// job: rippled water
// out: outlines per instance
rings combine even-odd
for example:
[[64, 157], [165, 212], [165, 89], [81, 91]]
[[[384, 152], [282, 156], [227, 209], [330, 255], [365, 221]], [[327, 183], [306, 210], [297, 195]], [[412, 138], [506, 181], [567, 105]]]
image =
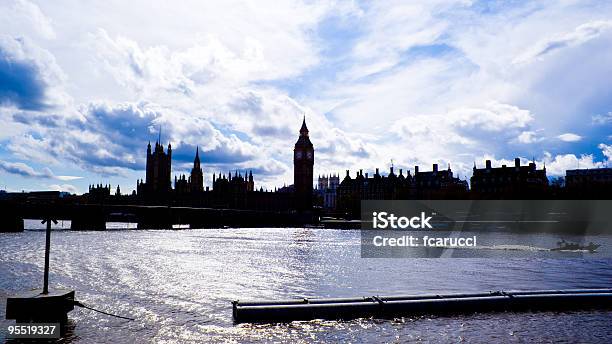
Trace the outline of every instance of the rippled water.
[[[333, 297], [417, 293], [486, 291], [503, 289], [612, 288], [612, 259], [554, 259], [532, 258], [498, 259], [360, 259], [360, 232], [322, 229], [214, 229], [171, 231], [115, 231], [93, 232], [57, 231], [52, 232], [51, 285], [75, 289], [79, 300], [96, 308], [135, 318], [133, 322], [110, 317], [87, 310], [77, 309], [70, 313], [72, 331], [66, 342], [221, 342], [320, 341], [379, 342], [428, 341], [459, 342], [522, 342], [527, 341], [610, 342], [612, 335], [612, 312], [602, 311], [473, 314], [461, 316], [405, 318], [392, 320], [314, 321], [275, 325], [233, 325], [230, 300], [239, 299], [280, 299], [306, 297]], [[0, 233], [0, 308], [5, 309], [6, 297], [20, 291], [40, 287], [42, 282], [44, 231], [27, 231], [22, 233]]]

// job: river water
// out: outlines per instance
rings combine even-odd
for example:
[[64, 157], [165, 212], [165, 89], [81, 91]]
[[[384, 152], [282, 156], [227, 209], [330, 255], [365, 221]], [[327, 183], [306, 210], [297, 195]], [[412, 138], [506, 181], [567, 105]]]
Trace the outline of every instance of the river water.
[[[191, 342], [402, 342], [408, 341], [441, 342], [564, 342], [599, 343], [612, 341], [612, 311], [595, 311], [472, 314], [459, 316], [401, 318], [392, 320], [363, 319], [348, 321], [317, 321], [272, 325], [233, 325], [230, 301], [238, 299], [280, 299], [310, 297], [340, 297], [395, 294], [469, 292], [510, 289], [612, 288], [612, 260], [594, 257], [560, 259], [540, 258], [502, 258], [366, 259], [360, 257], [360, 232], [347, 230], [264, 228], [260, 229], [210, 229], [145, 231], [123, 230], [84, 232], [58, 230], [52, 233], [50, 286], [76, 289], [77, 299], [95, 308], [137, 319], [131, 322], [79, 308], [70, 313], [70, 334], [62, 342], [74, 343]], [[21, 233], [0, 233], [0, 308], [5, 309], [7, 297], [18, 292], [41, 287], [42, 282], [44, 231], [26, 231]], [[0, 322], [3, 326], [10, 323], [2, 317]]]

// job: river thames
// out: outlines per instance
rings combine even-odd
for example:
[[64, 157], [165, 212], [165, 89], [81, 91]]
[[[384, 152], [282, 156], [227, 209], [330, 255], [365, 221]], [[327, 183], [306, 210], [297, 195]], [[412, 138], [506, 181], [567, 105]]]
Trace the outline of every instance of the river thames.
[[[231, 312], [231, 300], [263, 299], [267, 300], [308, 297], [343, 297], [372, 295], [473, 292], [507, 289], [612, 288], [612, 259], [569, 257], [562, 259], [536, 258], [446, 258], [420, 259], [360, 258], [360, 231], [316, 229], [263, 228], [259, 229], [210, 229], [145, 231], [117, 230], [83, 232], [59, 230], [52, 233], [50, 286], [75, 289], [77, 299], [94, 308], [137, 319], [131, 322], [79, 308], [70, 313], [70, 334], [61, 342], [74, 343], [109, 342], [117, 343], [148, 342], [376, 342], [424, 341], [429, 342], [558, 342], [602, 343], [612, 339], [612, 311], [590, 311], [476, 314], [458, 316], [401, 318], [390, 320], [315, 321], [265, 325], [233, 324]], [[44, 231], [26, 231], [0, 234], [0, 307], [4, 313], [7, 297], [19, 292], [41, 287], [44, 258]], [[553, 242], [559, 238], [551, 236], [540, 240]], [[2, 317], [2, 326], [11, 323]]]

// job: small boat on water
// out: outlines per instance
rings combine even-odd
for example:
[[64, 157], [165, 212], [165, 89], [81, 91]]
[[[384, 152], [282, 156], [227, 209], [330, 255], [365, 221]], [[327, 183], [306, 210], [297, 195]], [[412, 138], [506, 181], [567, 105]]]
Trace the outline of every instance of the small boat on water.
[[592, 253], [596, 251], [596, 249], [600, 247], [601, 245], [592, 243], [590, 241], [588, 245], [583, 245], [576, 243], [568, 242], [563, 239], [562, 240], [557, 242], [557, 246], [556, 248], [552, 248], [551, 251], [588, 251]]

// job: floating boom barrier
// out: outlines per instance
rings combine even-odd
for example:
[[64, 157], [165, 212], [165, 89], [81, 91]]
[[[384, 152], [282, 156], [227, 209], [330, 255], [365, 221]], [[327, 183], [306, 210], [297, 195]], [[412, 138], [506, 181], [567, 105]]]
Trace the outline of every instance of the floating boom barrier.
[[432, 295], [375, 296], [355, 298], [304, 299], [275, 301], [255, 301], [251, 302], [233, 301], [233, 318], [236, 323], [305, 321], [316, 319], [334, 320], [339, 319], [345, 320], [366, 317], [385, 318], [429, 314], [445, 314], [506, 311], [533, 311], [612, 308], [612, 289], [575, 289], [571, 290], [498, 291], [484, 293]]

